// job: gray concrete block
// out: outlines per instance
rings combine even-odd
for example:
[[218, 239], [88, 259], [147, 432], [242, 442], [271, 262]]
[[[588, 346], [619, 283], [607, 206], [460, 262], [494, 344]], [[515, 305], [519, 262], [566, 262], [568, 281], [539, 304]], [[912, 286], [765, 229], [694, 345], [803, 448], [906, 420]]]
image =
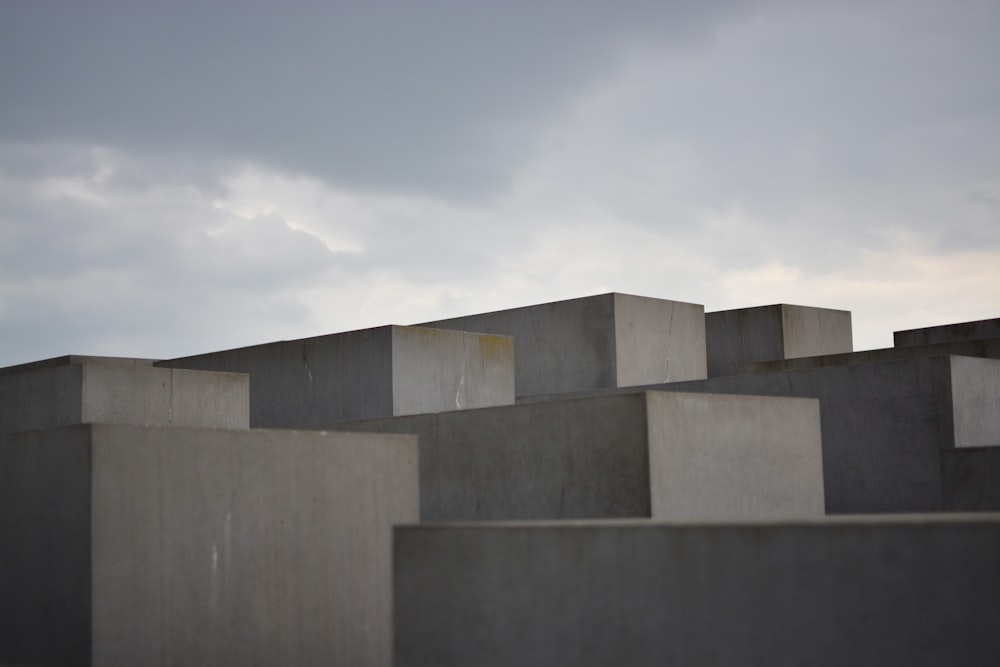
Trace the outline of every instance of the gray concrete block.
[[1000, 318], [991, 319], [894, 332], [894, 346], [898, 347], [920, 345], [1000, 338]]
[[632, 666], [743, 665], [985, 665], [995, 663], [1000, 650], [1000, 514], [979, 515], [832, 519], [803, 522], [682, 525], [630, 522], [424, 525], [396, 528], [394, 549], [396, 667], [521, 665], [628, 665]]
[[740, 374], [767, 373], [799, 369], [861, 364], [950, 355], [1000, 359], [1000, 337], [990, 339], [961, 341], [879, 349], [839, 354], [749, 363], [743, 364], [739, 370]]
[[704, 308], [700, 305], [614, 293], [429, 322], [421, 326], [484, 332], [513, 336], [516, 360], [516, 392], [519, 397], [702, 378], [706, 377]]
[[744, 363], [849, 352], [853, 350], [851, 315], [849, 311], [781, 304], [706, 313], [706, 347], [708, 378], [737, 374]]
[[822, 515], [824, 511], [819, 414], [816, 401], [754, 397], [690, 395], [652, 392], [562, 401], [549, 401], [477, 410], [335, 424], [331, 428], [356, 431], [414, 433], [420, 436], [421, 514], [424, 521], [628, 517], [683, 519]]
[[812, 397], [820, 400], [822, 416], [823, 465], [827, 513], [920, 512], [949, 510], [942, 493], [941, 452], [963, 447], [992, 447], [1000, 444], [1000, 360], [951, 356], [913, 359], [872, 364], [803, 369], [766, 374], [722, 377], [699, 381], [650, 386], [646, 388], [669, 391]]
[[337, 664], [391, 665], [391, 525], [418, 521], [417, 443], [413, 436], [88, 425], [0, 435], [0, 657], [0, 661], [34, 664], [153, 665]]
[[311, 426], [330, 422], [509, 404], [514, 402], [514, 371], [513, 342], [509, 337], [415, 327], [387, 326], [378, 328], [280, 342], [157, 362], [157, 366], [247, 373], [250, 377], [250, 422], [253, 427], [281, 428]]
[[56, 360], [7, 368], [0, 376], [0, 433], [94, 422], [224, 428], [249, 428], [249, 377], [231, 373], [211, 373], [153, 367], [147, 364], [117, 363], [106, 358], [64, 357]]

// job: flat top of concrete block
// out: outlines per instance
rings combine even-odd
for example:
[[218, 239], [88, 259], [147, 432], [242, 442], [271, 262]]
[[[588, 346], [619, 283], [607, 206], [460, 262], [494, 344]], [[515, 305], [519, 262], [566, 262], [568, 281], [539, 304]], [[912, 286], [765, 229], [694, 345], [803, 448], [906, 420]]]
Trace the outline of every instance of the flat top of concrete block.
[[505, 529], [555, 529], [578, 530], [608, 528], [612, 529], [735, 528], [758, 528], [762, 529], [790, 527], [820, 528], [836, 526], [867, 526], [875, 528], [890, 526], [983, 524], [1000, 526], [1000, 512], [983, 512], [979, 513], [930, 513], [896, 514], [836, 515], [820, 517], [794, 517], [774, 519], [723, 520], [701, 519], [694, 521], [665, 521], [653, 519], [592, 519], [513, 521], [473, 521], [429, 522], [397, 525], [395, 530]]
[[119, 357], [84, 355], [67, 355], [58, 357], [24, 363], [0, 368], [0, 375], [15, 373], [30, 370], [76, 364], [88, 364], [118, 366], [152, 366], [159, 359], [154, 359]]

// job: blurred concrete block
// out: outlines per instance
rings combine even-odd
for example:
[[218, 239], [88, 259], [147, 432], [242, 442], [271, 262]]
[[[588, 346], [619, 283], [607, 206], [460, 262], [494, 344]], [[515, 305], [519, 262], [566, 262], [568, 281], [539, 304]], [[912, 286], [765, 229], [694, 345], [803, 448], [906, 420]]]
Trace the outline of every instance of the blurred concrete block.
[[476, 410], [335, 424], [331, 428], [352, 431], [414, 433], [420, 436], [421, 516], [425, 521], [642, 517], [685, 520], [743, 517], [814, 516], [824, 514], [819, 410], [815, 400], [642, 392], [574, 400], [555, 400]]
[[421, 326], [484, 332], [513, 336], [515, 344], [517, 396], [532, 396], [702, 378], [706, 377], [704, 308], [700, 305], [614, 293], [430, 322]]
[[712, 312], [705, 314], [707, 368], [709, 377], [736, 375], [744, 363], [848, 352], [853, 351], [851, 313], [847, 311], [782, 304]]
[[128, 363], [135, 360], [94, 357], [64, 357], [0, 369], [0, 433], [94, 422], [226, 428], [249, 428], [249, 380], [247, 376], [233, 373], [210, 373], [152, 367], [149, 363]]
[[283, 665], [300, 664], [391, 665], [391, 525], [418, 520], [417, 443], [409, 436], [94, 425], [0, 435], [0, 661], [30, 664], [156, 665]]
[[1000, 338], [1000, 318], [991, 319], [894, 332], [894, 346], [899, 347], [921, 345]]
[[469, 666], [629, 665], [633, 667], [705, 665], [927, 666], [995, 664], [1000, 644], [1000, 514], [854, 518], [786, 522], [691, 525], [666, 525], [649, 522], [598, 522], [403, 526], [395, 530], [394, 586], [396, 667], [440, 665]]
[[371, 329], [261, 345], [157, 362], [157, 366], [246, 373], [250, 375], [250, 422], [253, 427], [280, 428], [308, 426], [330, 422], [501, 405], [514, 403], [514, 369], [513, 342], [509, 337], [415, 327], [387, 326]]

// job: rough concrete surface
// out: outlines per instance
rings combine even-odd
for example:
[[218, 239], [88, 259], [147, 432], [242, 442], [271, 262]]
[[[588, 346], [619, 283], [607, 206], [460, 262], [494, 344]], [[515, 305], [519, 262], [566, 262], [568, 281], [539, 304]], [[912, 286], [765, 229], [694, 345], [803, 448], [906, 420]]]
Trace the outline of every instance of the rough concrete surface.
[[331, 429], [419, 434], [422, 520], [428, 521], [463, 520], [598, 518], [603, 517], [715, 518], [822, 515], [824, 510], [818, 403], [810, 400], [658, 393], [638, 393], [573, 400], [539, 402], [477, 410], [334, 424]]
[[514, 373], [513, 340], [489, 334], [431, 330], [418, 327], [385, 326], [377, 328], [255, 346], [157, 362], [161, 366], [246, 373], [250, 375], [250, 422], [253, 427], [294, 428], [341, 421], [514, 403]]
[[419, 520], [416, 438], [394, 435], [172, 428], [94, 425], [0, 435], [0, 564], [0, 661], [32, 664], [165, 665], [391, 664], [391, 525]]
[[967, 322], [894, 332], [894, 343], [896, 347], [977, 340], [1000, 338], [1000, 318]]
[[919, 666], [995, 664], [1000, 647], [1000, 514], [816, 520], [807, 522], [676, 525], [630, 522], [428, 525], [397, 527], [395, 543], [396, 667], [453, 666], [646, 665], [814, 665]]
[[540, 395], [642, 384], [702, 378], [706, 377], [704, 337], [704, 308], [700, 305], [614, 293], [429, 322], [420, 326], [492, 333], [514, 336], [516, 364], [516, 392], [518, 396]]
[[212, 373], [106, 362], [66, 358], [66, 363], [22, 366], [20, 370], [0, 374], [0, 433], [94, 422], [226, 428], [247, 428], [249, 424], [249, 377], [233, 373]]
[[851, 313], [847, 311], [782, 304], [705, 313], [708, 378], [739, 374], [742, 366], [748, 363], [829, 354], [851, 352], [853, 348]]

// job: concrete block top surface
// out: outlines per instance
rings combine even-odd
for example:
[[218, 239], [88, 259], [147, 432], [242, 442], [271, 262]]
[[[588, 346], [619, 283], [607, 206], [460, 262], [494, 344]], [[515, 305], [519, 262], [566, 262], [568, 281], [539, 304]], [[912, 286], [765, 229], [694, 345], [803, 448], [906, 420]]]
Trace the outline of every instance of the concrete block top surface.
[[1000, 318], [982, 320], [899, 331], [894, 332], [894, 346], [898, 347], [920, 345], [1000, 338]]
[[493, 333], [514, 336], [517, 396], [556, 394], [581, 390], [705, 378], [704, 309], [702, 305], [617, 293], [599, 295], [427, 322], [421, 326]]
[[382, 327], [265, 344], [157, 362], [157, 366], [238, 372], [250, 374], [251, 427], [292, 428], [342, 421], [514, 403], [514, 342], [509, 336], [408, 326], [390, 325]]

